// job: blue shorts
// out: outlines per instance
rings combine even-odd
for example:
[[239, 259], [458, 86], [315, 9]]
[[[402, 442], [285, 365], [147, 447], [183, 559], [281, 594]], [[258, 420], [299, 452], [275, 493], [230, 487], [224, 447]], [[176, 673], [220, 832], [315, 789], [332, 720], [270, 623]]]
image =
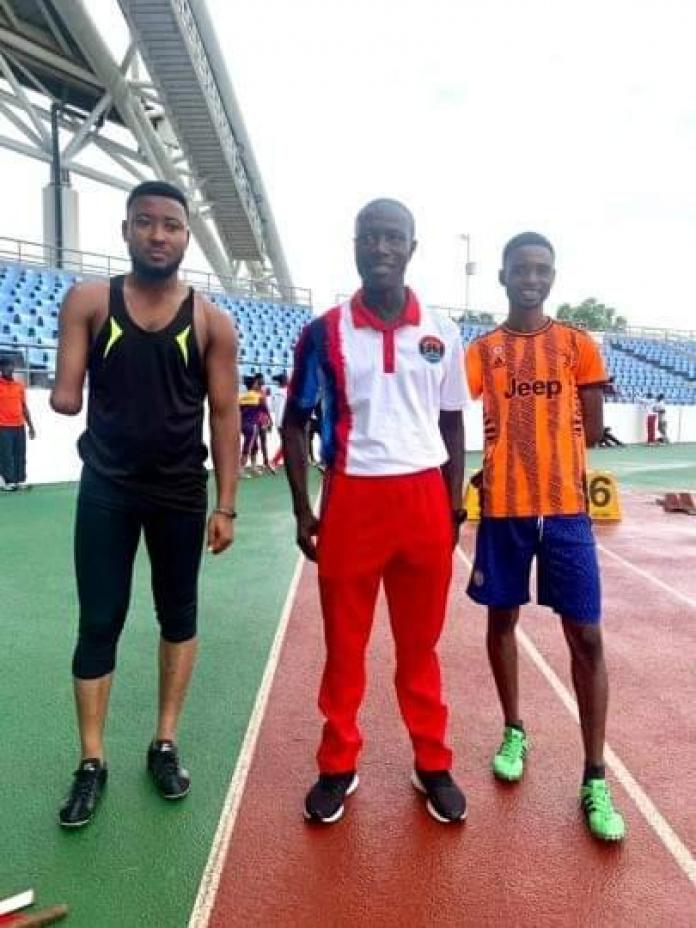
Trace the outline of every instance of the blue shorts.
[[601, 612], [601, 595], [599, 569], [594, 538], [589, 517], [584, 514], [566, 516], [498, 518], [483, 517], [478, 529], [474, 564], [467, 593], [475, 602], [491, 607], [506, 609], [526, 604], [530, 599], [529, 585], [532, 560], [537, 557], [537, 603], [550, 607], [561, 616], [581, 624], [598, 624]]

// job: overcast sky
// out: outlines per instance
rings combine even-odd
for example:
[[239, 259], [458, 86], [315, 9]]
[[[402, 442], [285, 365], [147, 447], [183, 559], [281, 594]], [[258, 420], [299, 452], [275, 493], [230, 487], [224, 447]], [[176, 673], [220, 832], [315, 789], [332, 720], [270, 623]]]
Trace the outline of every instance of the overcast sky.
[[[696, 4], [691, 0], [427, 0], [208, 0], [296, 285], [312, 287], [318, 309], [356, 285], [351, 243], [353, 215], [368, 198], [385, 195], [402, 199], [415, 212], [419, 244], [409, 277], [427, 303], [463, 305], [464, 244], [457, 236], [468, 233], [478, 272], [472, 283], [472, 307], [500, 312], [506, 308], [496, 281], [501, 247], [512, 234], [530, 228], [548, 235], [556, 246], [558, 275], [551, 305], [595, 295], [637, 324], [696, 328], [691, 272], [696, 243]], [[118, 252], [121, 195], [75, 179], [82, 196], [82, 245]], [[24, 208], [10, 206], [2, 226], [7, 235], [41, 234], [39, 188], [47, 168], [35, 164], [21, 171], [38, 182], [24, 188]], [[2, 151], [0, 167], [17, 172], [17, 158]], [[100, 0], [100, 16], [109, 17], [113, 0]], [[201, 264], [197, 251], [186, 263]]]

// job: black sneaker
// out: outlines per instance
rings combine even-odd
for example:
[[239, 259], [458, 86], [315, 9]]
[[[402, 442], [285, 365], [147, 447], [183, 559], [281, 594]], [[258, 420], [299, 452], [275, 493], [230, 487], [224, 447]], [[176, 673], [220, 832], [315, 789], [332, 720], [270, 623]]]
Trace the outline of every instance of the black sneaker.
[[79, 828], [90, 822], [107, 781], [108, 771], [106, 765], [96, 758], [90, 758], [82, 761], [74, 774], [73, 784], [67, 797], [59, 812], [59, 822], [62, 827], [69, 828]]
[[166, 799], [175, 800], [184, 798], [190, 790], [190, 775], [180, 764], [177, 749], [174, 743], [168, 740], [153, 741], [148, 749], [147, 758], [147, 769], [159, 793]]
[[359, 782], [358, 774], [352, 771], [344, 774], [321, 774], [316, 783], [306, 796], [304, 812], [305, 818], [311, 821], [318, 821], [328, 824], [338, 821], [345, 811], [344, 800], [357, 789]]
[[444, 823], [450, 823], [461, 822], [465, 820], [467, 813], [466, 797], [453, 779], [449, 771], [422, 771], [415, 769], [412, 774], [411, 781], [413, 786], [428, 797], [426, 806], [430, 815], [438, 821]]

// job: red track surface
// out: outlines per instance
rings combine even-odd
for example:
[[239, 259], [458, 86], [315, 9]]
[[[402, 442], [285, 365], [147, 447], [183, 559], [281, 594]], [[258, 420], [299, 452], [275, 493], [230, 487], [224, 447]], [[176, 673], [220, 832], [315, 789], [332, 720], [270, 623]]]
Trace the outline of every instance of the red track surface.
[[[431, 820], [408, 781], [411, 757], [392, 688], [393, 658], [384, 609], [380, 608], [371, 645], [369, 690], [362, 717], [366, 740], [359, 791], [350, 799], [345, 819], [333, 826], [306, 826], [301, 815], [303, 795], [315, 776], [313, 760], [320, 724], [315, 704], [323, 651], [314, 569], [306, 566], [226, 861], [210, 925], [216, 928], [253, 925], [334, 928], [363, 925], [375, 928], [576, 926], [678, 928], [696, 925], [696, 891], [621, 786], [613, 780], [614, 797], [627, 818], [630, 833], [624, 846], [601, 846], [588, 837], [576, 804], [582, 757], [578, 727], [553, 690], [521, 648], [520, 663], [524, 718], [533, 742], [524, 782], [507, 788], [493, 780], [487, 765], [500, 736], [500, 715], [484, 649], [484, 611], [465, 598], [466, 566], [458, 560], [447, 629], [440, 647], [451, 710], [451, 739], [456, 752], [455, 770], [469, 798], [469, 818], [464, 826], [442, 826]], [[696, 607], [682, 602], [603, 554], [606, 648], [613, 691], [608, 741], [691, 852], [696, 842], [696, 755], [693, 718], [696, 701]], [[598, 530], [600, 543], [696, 601], [696, 520], [664, 515], [652, 504], [629, 498], [626, 522]], [[557, 620], [549, 611], [527, 607], [522, 626], [557, 675], [570, 687], [567, 654]], [[462, 545], [470, 552], [473, 534], [467, 528]]]

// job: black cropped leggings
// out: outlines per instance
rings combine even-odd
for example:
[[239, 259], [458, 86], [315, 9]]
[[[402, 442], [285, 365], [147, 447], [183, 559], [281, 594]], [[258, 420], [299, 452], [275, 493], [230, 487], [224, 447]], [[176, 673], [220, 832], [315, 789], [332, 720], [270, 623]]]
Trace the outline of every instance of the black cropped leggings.
[[163, 639], [173, 643], [183, 642], [195, 637], [197, 625], [197, 586], [206, 519], [205, 512], [192, 512], [164, 507], [143, 501], [118, 485], [85, 470], [78, 499], [75, 529], [75, 562], [80, 610], [78, 639], [73, 659], [73, 673], [76, 678], [94, 679], [112, 672], [115, 666], [117, 644], [124, 625], [129, 605], [134, 561], [142, 531], [144, 535], [151, 567], [151, 581], [156, 613]]

